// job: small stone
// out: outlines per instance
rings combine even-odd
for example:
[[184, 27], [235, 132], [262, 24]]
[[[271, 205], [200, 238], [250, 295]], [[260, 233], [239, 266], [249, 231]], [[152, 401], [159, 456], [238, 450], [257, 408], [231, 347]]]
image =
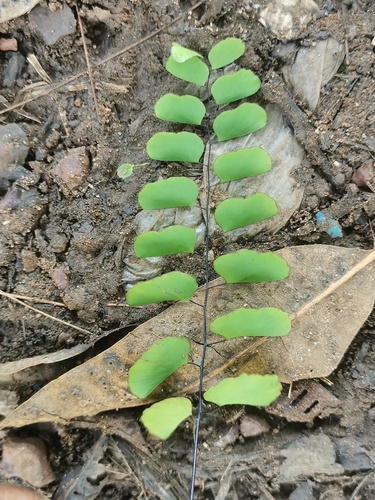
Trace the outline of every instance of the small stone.
[[337, 173], [339, 174], [335, 175], [333, 180], [336, 186], [343, 186], [345, 183], [345, 175], [342, 173]]
[[39, 260], [35, 253], [31, 250], [23, 249], [21, 252], [21, 259], [24, 271], [27, 273], [33, 272], [37, 268], [39, 264]]
[[10, 180], [15, 180], [18, 178], [15, 172], [17, 165], [23, 165], [26, 159], [29, 150], [26, 133], [22, 129], [22, 128], [15, 124], [10, 124], [6, 125], [0, 125], [0, 149], [1, 153], [0, 158], [0, 177]]
[[17, 51], [18, 49], [18, 43], [16, 39], [14, 38], [6, 39], [8, 38], [0, 38], [0, 50], [3, 51]]
[[8, 436], [4, 439], [3, 446], [3, 454], [2, 465], [3, 469], [9, 477], [19, 477], [33, 486], [38, 487], [42, 487], [47, 485], [54, 481], [55, 477], [47, 458], [47, 449], [43, 440], [37, 437], [21, 438]]
[[315, 500], [315, 497], [312, 485], [310, 481], [306, 482], [304, 482], [299, 485], [291, 494], [289, 497], [289, 500]]
[[373, 182], [375, 173], [373, 160], [369, 160], [360, 167], [355, 171], [352, 177], [351, 182], [355, 184], [359, 187], [363, 189], [368, 189], [372, 190], [369, 185]]
[[242, 417], [240, 425], [240, 429], [242, 436], [247, 437], [255, 437], [265, 433], [269, 432], [270, 428], [267, 422], [263, 419], [256, 416], [246, 415]]
[[46, 45], [53, 45], [61, 38], [68, 35], [74, 34], [76, 29], [76, 21], [73, 12], [67, 4], [63, 4], [62, 9], [58, 9], [53, 12], [50, 10], [37, 5], [29, 14], [30, 27], [40, 34], [43, 40]]
[[357, 472], [371, 470], [373, 466], [372, 461], [368, 453], [366, 453], [359, 442], [357, 440], [350, 437], [346, 437], [341, 439], [337, 442], [337, 460], [343, 467], [346, 471]]
[[57, 266], [52, 270], [51, 277], [55, 284], [59, 290], [65, 290], [69, 285], [69, 279], [66, 273], [66, 267], [64, 264]]
[[63, 159], [54, 167], [53, 172], [63, 191], [67, 195], [76, 193], [78, 187], [82, 185], [88, 176], [89, 170], [90, 162], [85, 150], [85, 147], [80, 147], [70, 150], [67, 156]]

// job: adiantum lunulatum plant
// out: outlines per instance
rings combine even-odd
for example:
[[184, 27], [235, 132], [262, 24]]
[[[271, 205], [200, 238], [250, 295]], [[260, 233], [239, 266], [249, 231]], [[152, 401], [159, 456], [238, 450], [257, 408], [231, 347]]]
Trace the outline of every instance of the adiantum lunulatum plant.
[[[264, 127], [267, 119], [265, 110], [256, 103], [243, 102], [236, 108], [220, 111], [220, 107], [249, 97], [259, 90], [261, 82], [253, 72], [247, 69], [241, 69], [231, 74], [218, 76], [211, 87], [210, 94], [219, 112], [211, 125], [210, 114], [201, 100], [193, 95], [177, 95], [169, 93], [160, 98], [155, 105], [155, 114], [160, 120], [189, 125], [207, 124], [206, 148], [210, 145], [211, 129], [215, 133], [218, 141], [226, 141], [250, 134]], [[171, 336], [155, 342], [129, 370], [129, 388], [138, 398], [146, 398], [169, 376], [189, 361], [190, 342], [187, 338]], [[204, 366], [200, 366], [201, 377], [200, 398], [218, 405], [239, 404], [267, 406], [279, 396], [282, 387], [276, 375], [249, 375], [244, 373], [237, 377], [227, 378], [203, 393], [202, 381]], [[215, 271], [228, 283], [250, 283], [282, 280], [288, 276], [289, 268], [285, 261], [272, 252], [262, 253], [246, 249], [220, 256], [213, 263]], [[240, 308], [211, 322], [209, 330], [225, 339], [260, 336], [282, 336], [290, 331], [291, 326], [288, 314], [275, 308], [250, 309]], [[145, 282], [140, 282], [127, 292], [126, 299], [129, 305], [136, 306], [165, 301], [190, 300], [199, 286], [193, 276], [176, 270]], [[185, 177], [172, 177], [146, 185], [139, 193], [139, 204], [145, 211], [179, 207], [194, 207], [198, 196], [198, 186], [192, 179]], [[217, 206], [214, 216], [217, 223], [224, 232], [255, 223], [276, 215], [277, 209], [275, 201], [266, 194], [258, 193], [245, 199], [227, 199]], [[135, 240], [134, 249], [137, 257], [144, 258], [194, 252], [197, 236], [193, 228], [173, 224], [160, 232], [150, 231], [140, 235]], [[160, 132], [151, 137], [146, 146], [147, 154], [151, 159], [163, 162], [178, 161], [196, 164], [201, 160], [205, 147], [203, 140], [196, 133], [182, 131], [177, 133]], [[220, 182], [224, 183], [258, 175], [271, 169], [271, 160], [267, 152], [259, 147], [252, 147], [220, 155], [214, 162], [213, 168]], [[162, 439], [167, 439], [180, 423], [192, 414], [192, 404], [188, 398], [174, 397], [155, 403], [144, 411], [141, 420], [150, 433]], [[171, 74], [185, 81], [207, 87], [210, 71], [201, 54], [174, 43], [166, 67]], [[244, 42], [235, 38], [228, 38], [213, 46], [208, 55], [209, 66], [214, 70], [219, 70], [232, 63], [244, 53]], [[202, 350], [206, 349], [207, 318], [203, 317], [203, 329]], [[200, 403], [197, 420], [196, 441], [198, 436], [201, 407]], [[209, 214], [209, 195], [208, 191], [206, 213]], [[209, 178], [209, 159], [205, 167]], [[206, 253], [210, 235], [206, 234]], [[208, 271], [206, 287], [208, 292]]]

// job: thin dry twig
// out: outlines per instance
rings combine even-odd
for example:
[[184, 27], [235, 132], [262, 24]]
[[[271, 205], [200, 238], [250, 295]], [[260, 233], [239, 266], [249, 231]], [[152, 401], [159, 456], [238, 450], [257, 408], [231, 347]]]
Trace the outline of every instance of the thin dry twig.
[[26, 296], [22, 295], [14, 294], [8, 294], [17, 299], [30, 301], [31, 302], [35, 302], [43, 304], [48, 304], [66, 308], [67, 306], [63, 303], [57, 302], [42, 298]]
[[83, 45], [86, 62], [88, 75], [89, 77], [91, 87], [93, 95], [93, 97], [96, 113], [98, 120], [100, 120], [98, 105], [95, 89], [94, 81], [93, 79], [91, 67], [88, 54], [86, 42], [84, 34], [82, 22], [79, 10], [77, 3], [75, 3], [75, 5], [77, 13], [78, 22], [80, 30]]
[[[94, 68], [99, 67], [113, 59], [135, 48], [162, 32], [183, 18], [188, 13], [183, 13], [175, 18], [174, 20], [151, 33], [137, 42], [136, 42], [105, 58], [101, 61], [91, 66]], [[52, 86], [45, 91], [40, 93], [37, 97], [33, 97], [8, 107], [6, 110], [0, 110], [0, 115], [21, 107], [35, 100], [40, 97], [48, 95], [53, 92], [78, 79], [86, 75], [86, 70], [79, 73], [64, 81]], [[188, 12], [193, 11], [206, 2], [206, 0], [202, 0], [190, 8]]]
[[16, 302], [25, 307], [35, 312], [55, 321], [63, 324], [77, 330], [87, 334], [91, 335], [90, 331], [84, 329], [60, 319], [53, 316], [29, 305], [16, 298], [11, 294], [0, 290], [0, 295], [1, 295], [11, 300]]

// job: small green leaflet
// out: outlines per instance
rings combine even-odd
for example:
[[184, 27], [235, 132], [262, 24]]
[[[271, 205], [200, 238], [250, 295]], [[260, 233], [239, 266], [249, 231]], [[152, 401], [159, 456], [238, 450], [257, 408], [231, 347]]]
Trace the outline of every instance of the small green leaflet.
[[284, 280], [289, 274], [289, 267], [285, 260], [271, 252], [261, 253], [251, 250], [241, 249], [241, 250], [218, 257], [214, 262], [214, 268], [217, 273], [224, 278], [227, 283], [257, 283]]
[[201, 138], [197, 135], [193, 133], [187, 132], [171, 133], [173, 132], [159, 132], [152, 136], [147, 143], [146, 147], [147, 153], [152, 159], [163, 161], [173, 161], [192, 162], [197, 163], [202, 155], [204, 148], [204, 144]]
[[155, 106], [155, 113], [158, 118], [165, 121], [188, 124], [200, 125], [202, 121], [206, 111], [205, 107], [201, 101], [196, 97], [188, 95], [180, 96], [169, 93], [158, 100]]
[[222, 229], [225, 232], [261, 221], [271, 217], [277, 214], [277, 206], [273, 199], [267, 195], [259, 193], [244, 199], [236, 198], [228, 199], [219, 204], [215, 212], [214, 217], [217, 223]]
[[170, 178], [147, 184], [140, 192], [138, 196], [139, 205], [145, 210], [149, 210], [193, 206], [194, 206], [198, 195], [198, 188], [194, 181], [188, 178], [182, 177], [170, 177]]
[[234, 109], [222, 112], [213, 122], [213, 128], [219, 141], [224, 141], [237, 138], [254, 132], [264, 127], [267, 121], [267, 116], [265, 110], [258, 105], [253, 103], [244, 103]]
[[226, 378], [216, 385], [204, 393], [204, 399], [220, 406], [235, 404], [257, 406], [269, 406], [281, 393], [282, 387], [276, 375], [248, 375], [244, 373], [235, 378]]
[[155, 403], [150, 407], [143, 411], [142, 415], [140, 420], [150, 433], [162, 440], [169, 438], [170, 436], [178, 426], [182, 422], [192, 415], [192, 405], [189, 399], [180, 397], [176, 398], [171, 398]]
[[181, 63], [182, 63], [194, 57], [197, 57], [202, 58], [203, 56], [197, 52], [182, 46], [179, 44], [173, 41], [171, 51], [171, 55], [176, 62]]
[[133, 165], [131, 164], [122, 164], [124, 165], [119, 166], [117, 170], [117, 175], [121, 178], [123, 179], [129, 177], [132, 173], [133, 169]]
[[210, 51], [208, 55], [208, 58], [213, 69], [217, 69], [225, 66], [233, 62], [238, 58], [243, 55], [245, 50], [245, 46], [241, 39], [234, 38], [226, 38], [214, 46]]
[[196, 84], [201, 86], [205, 84], [208, 78], [209, 70], [205, 63], [201, 61], [198, 57], [194, 57], [185, 61], [186, 62], [180, 63], [176, 62], [174, 58], [170, 56], [166, 63], [166, 68], [168, 72], [177, 77], [187, 82]]
[[167, 227], [160, 232], [150, 231], [142, 234], [137, 237], [134, 244], [134, 250], [137, 257], [142, 258], [162, 256], [183, 253], [193, 253], [197, 238], [197, 234], [195, 230], [191, 228], [179, 225]]
[[190, 343], [185, 337], [167, 337], [153, 344], [130, 369], [129, 374], [128, 381], [131, 392], [138, 397], [142, 399], [146, 397], [159, 385], [179, 368], [188, 362], [188, 355], [190, 351]]
[[217, 105], [219, 105], [233, 102], [252, 95], [259, 90], [261, 83], [259, 78], [250, 70], [242, 69], [230, 75], [226, 75], [218, 78], [213, 84], [211, 88], [211, 92]]
[[140, 306], [158, 302], [182, 300], [190, 300], [190, 299], [196, 291], [198, 287], [196, 280], [188, 274], [174, 271], [148, 281], [138, 283], [126, 293], [126, 302], [131, 306]]
[[271, 159], [268, 153], [258, 146], [250, 148], [246, 148], [233, 152], [226, 153], [217, 157], [213, 166], [215, 171], [221, 182], [227, 182], [244, 178], [255, 176], [270, 170], [271, 168]]
[[252, 309], [240, 308], [226, 315], [219, 317], [210, 324], [210, 330], [215, 333], [229, 339], [241, 337], [260, 336], [273, 337], [286, 335], [290, 332], [291, 324], [289, 317], [285, 312], [275, 308], [263, 308], [258, 310]]

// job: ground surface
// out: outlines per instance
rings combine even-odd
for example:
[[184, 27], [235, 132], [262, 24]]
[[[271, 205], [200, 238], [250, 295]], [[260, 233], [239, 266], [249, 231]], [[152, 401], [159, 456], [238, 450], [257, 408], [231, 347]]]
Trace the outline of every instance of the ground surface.
[[[375, 7], [371, 0], [317, 2], [319, 9], [308, 24], [294, 22], [292, 43], [284, 46], [267, 23], [259, 23], [260, 9], [251, 2], [215, 1], [188, 14], [189, 2], [148, 1], [116, 2], [106, 1], [97, 6], [87, 1], [79, 5], [97, 99], [96, 106], [87, 74], [84, 49], [78, 23], [71, 33], [50, 46], [27, 15], [0, 25], [1, 35], [18, 40], [19, 53], [2, 52], [0, 60], [3, 83], [2, 97], [9, 103], [30, 100], [22, 109], [0, 115], [3, 125], [15, 123], [26, 133], [17, 140], [27, 145], [20, 170], [10, 169], [6, 162], [0, 166], [1, 225], [0, 240], [0, 291], [36, 299], [27, 303], [82, 330], [59, 323], [3, 296], [0, 301], [0, 360], [6, 362], [54, 352], [64, 348], [95, 342], [98, 353], [125, 333], [104, 334], [111, 330], [142, 323], [166, 307], [126, 308], [123, 297], [129, 278], [128, 256], [137, 230], [135, 216], [140, 210], [136, 196], [144, 183], [180, 173], [177, 166], [166, 167], [153, 162], [123, 181], [115, 173], [121, 163], [144, 163], [147, 159], [144, 144], [161, 127], [153, 115], [152, 105], [164, 92], [182, 92], [185, 87], [165, 72], [164, 65], [172, 40], [204, 53], [217, 41], [230, 35], [244, 39], [247, 52], [239, 63], [257, 73], [264, 83], [260, 102], [278, 104], [306, 155], [296, 175], [304, 193], [300, 207], [276, 235], [260, 234], [250, 244], [246, 238], [230, 245], [234, 248], [245, 243], [257, 248], [275, 250], [286, 246], [319, 243], [369, 249], [373, 247], [372, 221], [375, 216], [375, 195], [371, 190], [374, 173], [375, 133], [375, 50], [374, 45]], [[329, 416], [307, 423], [288, 423], [288, 417], [276, 417], [260, 411], [256, 414], [271, 425], [271, 430], [256, 438], [244, 437], [244, 415], [240, 408], [204, 414], [196, 498], [261, 499], [374, 499], [375, 431], [374, 323], [370, 316], [332, 377], [333, 386], [327, 388], [341, 403]], [[107, 476], [104, 490], [81, 498], [186, 498], [189, 481], [192, 435], [189, 425], [163, 445], [148, 440], [146, 450], [129, 453], [124, 422], [115, 426], [116, 416], [110, 416], [113, 435], [105, 446], [104, 461], [119, 473]], [[344, 46], [344, 59], [331, 80], [322, 87], [316, 110], [312, 110], [283, 83], [283, 69], [302, 47], [311, 47], [331, 37]], [[90, 423], [77, 423], [66, 429], [29, 428], [14, 432], [22, 437], [42, 435], [48, 446], [56, 481], [44, 491], [53, 493], [64, 475], [86, 462], [101, 428], [95, 419]], [[204, 280], [201, 249], [191, 258], [166, 259], [163, 270], [189, 270], [201, 284]], [[69, 150], [84, 147], [79, 152], [82, 162], [78, 183], [66, 181], [58, 168]], [[321, 210], [341, 225], [342, 238], [334, 239], [316, 225], [315, 214]], [[54, 91], [24, 59], [34, 53], [54, 84], [85, 73]], [[350, 182], [355, 171], [366, 166], [362, 188]], [[183, 14], [179, 20], [145, 42], [140, 40]], [[38, 389], [45, 380], [21, 393], [22, 400]], [[124, 413], [126, 423], [139, 415]], [[155, 474], [166, 491], [157, 490]], [[61, 8], [59, 3], [49, 3], [51, 11]], [[72, 498], [58, 491], [53, 498]], [[116, 52], [135, 44], [132, 48], [115, 57]], [[225, 251], [219, 240], [215, 252]], [[5, 196], [9, 190], [15, 195], [13, 201]], [[71, 13], [77, 18], [76, 7], [71, 3]], [[98, 475], [91, 482], [98, 485], [102, 476]], [[227, 447], [218, 439], [227, 435]]]

